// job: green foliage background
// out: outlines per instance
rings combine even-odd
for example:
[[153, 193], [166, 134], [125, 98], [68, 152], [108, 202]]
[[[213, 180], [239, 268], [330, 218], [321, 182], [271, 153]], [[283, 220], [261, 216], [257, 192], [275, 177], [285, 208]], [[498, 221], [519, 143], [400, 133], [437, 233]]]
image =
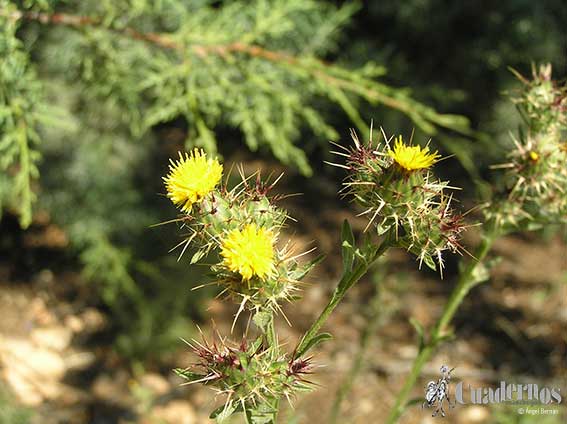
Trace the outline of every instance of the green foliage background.
[[200, 300], [211, 292], [188, 290], [199, 275], [187, 275], [187, 267], [165, 252], [176, 238], [175, 227], [153, 231], [148, 226], [170, 219], [175, 211], [160, 194], [167, 159], [180, 150], [199, 145], [212, 153], [226, 154], [242, 146], [275, 158], [309, 176], [326, 155], [327, 140], [345, 138], [347, 127], [354, 126], [364, 133], [371, 118], [389, 132], [410, 133], [415, 126], [418, 138], [432, 135], [445, 151], [455, 154], [467, 175], [479, 181], [494, 152], [505, 144], [502, 129], [512, 127], [510, 111], [500, 103], [500, 93], [514, 81], [507, 64], [525, 72], [532, 61], [551, 61], [560, 75], [565, 69], [565, 8], [560, 1], [451, 2], [438, 0], [385, 1], [360, 3], [293, 0], [216, 1], [194, 0], [0, 1], [0, 207], [18, 215], [23, 228], [33, 223], [33, 211], [43, 210], [68, 233], [73, 253], [101, 300], [115, 314], [121, 352], [135, 358], [166, 350], [187, 327], [187, 318], [198, 318]]

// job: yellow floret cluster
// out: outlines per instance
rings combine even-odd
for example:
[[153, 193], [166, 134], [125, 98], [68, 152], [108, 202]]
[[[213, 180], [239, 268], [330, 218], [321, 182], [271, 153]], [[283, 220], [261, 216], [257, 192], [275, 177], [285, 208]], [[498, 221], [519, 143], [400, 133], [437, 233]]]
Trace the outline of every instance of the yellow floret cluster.
[[437, 161], [441, 156], [437, 152], [430, 153], [428, 147], [413, 146], [404, 144], [401, 135], [395, 140], [394, 149], [388, 149], [388, 155], [402, 168], [408, 171], [412, 171], [420, 169], [427, 169], [437, 162]]
[[215, 159], [207, 159], [206, 155], [202, 150], [195, 148], [190, 154], [186, 153], [184, 157], [180, 152], [178, 161], [170, 160], [169, 173], [164, 179], [168, 196], [174, 204], [180, 207], [183, 212], [190, 212], [194, 204], [198, 203], [214, 189], [221, 180], [223, 169], [222, 165]]
[[244, 280], [250, 280], [254, 275], [262, 278], [270, 275], [274, 268], [274, 247], [275, 237], [271, 231], [253, 224], [248, 224], [241, 230], [237, 229], [230, 231], [222, 241], [221, 250], [221, 255], [223, 258], [223, 264], [231, 271], [240, 274]]

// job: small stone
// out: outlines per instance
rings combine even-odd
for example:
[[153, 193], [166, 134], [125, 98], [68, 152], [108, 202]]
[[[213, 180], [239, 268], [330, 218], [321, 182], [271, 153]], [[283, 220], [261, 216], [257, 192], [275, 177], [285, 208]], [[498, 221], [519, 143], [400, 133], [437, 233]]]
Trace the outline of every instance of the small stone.
[[69, 346], [71, 340], [72, 334], [68, 328], [61, 326], [53, 326], [49, 327], [32, 329], [31, 336], [31, 340], [40, 347], [47, 348], [59, 352], [61, 352]]
[[28, 309], [31, 319], [35, 322], [40, 325], [51, 325], [55, 323], [56, 319], [54, 315], [47, 307], [44, 300], [40, 297], [36, 297], [30, 302]]
[[122, 371], [118, 371], [112, 375], [104, 374], [99, 376], [92, 385], [90, 392], [96, 397], [106, 402], [113, 404], [126, 405], [128, 401], [127, 387], [129, 378], [128, 374]]
[[41, 393], [37, 389], [32, 382], [27, 379], [22, 377], [15, 369], [9, 368], [5, 368], [1, 374], [2, 378], [12, 390], [16, 398], [23, 404], [29, 406], [37, 406], [41, 404], [44, 399]]
[[82, 320], [78, 317], [74, 315], [70, 315], [65, 318], [65, 319], [64, 323], [66, 327], [74, 333], [80, 333], [84, 328], [84, 324]]
[[38, 381], [46, 379], [58, 380], [62, 378], [66, 370], [65, 364], [61, 356], [49, 349], [37, 346], [29, 341], [10, 338], [2, 339], [2, 345], [0, 351], [0, 360], [11, 367], [16, 366], [29, 369], [31, 373], [35, 374]]
[[88, 308], [81, 314], [80, 318], [84, 325], [85, 330], [89, 332], [95, 332], [102, 329], [106, 324], [106, 320], [104, 316], [101, 312], [94, 308]]
[[490, 413], [487, 407], [480, 406], [470, 406], [462, 410], [459, 415], [458, 420], [458, 424], [474, 424], [487, 423], [490, 417]]
[[359, 403], [358, 407], [363, 414], [368, 414], [373, 411], [375, 407], [375, 403], [371, 400], [367, 399], [362, 399]]
[[38, 405], [47, 399], [53, 399], [59, 397], [61, 390], [61, 385], [59, 381], [65, 373], [65, 366], [63, 360], [55, 353], [47, 349], [39, 348], [29, 341], [10, 338], [0, 338], [0, 366], [1, 372], [0, 379], [5, 381], [15, 394], [19, 401], [25, 405], [32, 406]]
[[98, 377], [94, 383], [91, 390], [93, 394], [97, 397], [101, 399], [110, 399], [114, 398], [117, 394], [122, 393], [122, 388], [118, 387], [114, 379], [107, 375], [103, 375]]
[[66, 356], [65, 361], [67, 368], [76, 370], [85, 369], [92, 365], [96, 359], [96, 355], [91, 352], [77, 352]]
[[144, 375], [140, 378], [140, 382], [141, 386], [147, 388], [153, 392], [156, 396], [161, 396], [169, 392], [171, 388], [169, 383], [162, 375], [155, 373], [149, 373]]
[[155, 407], [152, 412], [152, 415], [157, 421], [161, 420], [168, 424], [193, 424], [198, 422], [198, 419], [194, 409], [188, 402], [180, 400], [174, 400], [164, 405], [160, 405]]

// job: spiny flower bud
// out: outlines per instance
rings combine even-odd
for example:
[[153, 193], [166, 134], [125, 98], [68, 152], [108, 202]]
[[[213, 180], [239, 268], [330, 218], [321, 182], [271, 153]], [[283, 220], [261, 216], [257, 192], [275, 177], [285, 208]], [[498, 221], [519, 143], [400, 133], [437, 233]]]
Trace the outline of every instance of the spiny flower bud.
[[435, 152], [430, 152], [429, 148], [404, 144], [402, 136], [397, 137], [392, 148], [389, 139], [382, 133], [385, 141], [384, 146], [371, 140], [366, 144], [361, 143], [355, 133], [351, 133], [355, 145], [349, 149], [339, 146], [343, 151], [332, 152], [346, 158], [346, 165], [337, 165], [349, 171], [345, 184], [346, 194], [352, 195], [357, 203], [365, 209], [361, 214], [370, 217], [366, 230], [375, 224], [379, 235], [394, 230], [397, 245], [405, 248], [416, 255], [421, 263], [425, 262], [430, 268], [442, 270], [443, 264], [441, 253], [445, 250], [460, 251], [459, 236], [465, 227], [461, 222], [460, 216], [454, 216], [450, 207], [450, 198], [443, 192], [449, 187], [447, 182], [437, 181], [429, 169], [441, 157]]
[[514, 145], [508, 156], [510, 162], [493, 167], [506, 169], [504, 195], [493, 208], [487, 211], [488, 217], [494, 219], [506, 232], [518, 229], [534, 230], [548, 224], [567, 222], [567, 152], [563, 147], [562, 134], [567, 128], [567, 108], [566, 89], [558, 86], [551, 78], [551, 66], [540, 67], [539, 73], [534, 73], [534, 81], [529, 81], [519, 76], [524, 83], [524, 89], [521, 96], [515, 99], [527, 120], [528, 130], [521, 134], [520, 139], [513, 139]]
[[[279, 346], [265, 346], [260, 338], [249, 344], [245, 339], [239, 344], [230, 343], [224, 339], [210, 343], [204, 339], [200, 342], [193, 340], [187, 343], [191, 348], [198, 359], [197, 363], [185, 369], [176, 369], [175, 372], [181, 377], [188, 380], [188, 384], [203, 383], [214, 388], [221, 394], [227, 395], [227, 402], [253, 409], [256, 405], [264, 403], [269, 399], [278, 399], [285, 397], [289, 400], [299, 392], [310, 390], [312, 385], [305, 378], [311, 371], [311, 358], [294, 359], [285, 354], [280, 353]], [[229, 407], [228, 403], [225, 408]]]
[[451, 197], [443, 197], [440, 202], [439, 207], [431, 208], [430, 213], [422, 214], [421, 219], [412, 222], [413, 227], [409, 237], [400, 237], [399, 244], [418, 257], [420, 265], [424, 262], [431, 268], [436, 269], [435, 262], [439, 265], [439, 270], [442, 276], [443, 264], [443, 252], [447, 250], [453, 253], [462, 253], [464, 249], [460, 242], [461, 234], [466, 228], [463, 222], [463, 215], [454, 213], [450, 207]]
[[[505, 181], [508, 188], [507, 197], [500, 202], [507, 203], [506, 214], [502, 213], [498, 219], [504, 225], [509, 224], [511, 230], [515, 227], [521, 227], [527, 229], [535, 229], [547, 224], [552, 224], [567, 221], [567, 169], [565, 165], [567, 161], [567, 152], [561, 149], [558, 143], [554, 145], [549, 142], [549, 136], [537, 137], [528, 136], [525, 142], [516, 141], [516, 147], [509, 155], [510, 162], [496, 167], [506, 168]], [[545, 143], [538, 142], [543, 138], [547, 139]]]
[[[303, 254], [294, 255], [288, 244], [280, 248], [276, 247], [270, 252], [269, 243], [275, 243], [275, 239], [269, 240], [272, 235], [268, 230], [251, 236], [262, 240], [250, 240], [254, 244], [260, 245], [255, 253], [249, 250], [251, 246], [245, 247], [240, 241], [234, 242], [234, 233], [227, 236], [230, 240], [224, 242], [221, 253], [224, 259], [212, 267], [216, 282], [224, 288], [226, 294], [241, 304], [241, 310], [246, 306], [251, 310], [258, 311], [266, 309], [276, 312], [281, 312], [280, 302], [296, 300], [300, 282], [314, 265], [314, 263], [300, 264], [296, 259]], [[245, 231], [237, 236], [241, 241], [248, 237]]]
[[560, 85], [551, 79], [552, 68], [550, 64], [546, 64], [537, 69], [533, 66], [532, 71], [532, 78], [530, 81], [514, 70], [515, 75], [525, 84], [520, 93], [511, 100], [516, 103], [531, 130], [537, 132], [543, 132], [556, 131], [559, 127], [567, 124], [567, 87]]

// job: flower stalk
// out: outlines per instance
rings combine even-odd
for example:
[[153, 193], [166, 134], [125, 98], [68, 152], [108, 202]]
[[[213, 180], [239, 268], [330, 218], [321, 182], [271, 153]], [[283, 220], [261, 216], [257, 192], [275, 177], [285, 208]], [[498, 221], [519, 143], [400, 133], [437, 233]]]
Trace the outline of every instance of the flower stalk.
[[[371, 253], [369, 252], [368, 257], [362, 257], [355, 269], [345, 269], [343, 275], [340, 280], [329, 301], [318, 317], [304, 335], [301, 340], [296, 350], [296, 357], [300, 357], [316, 343], [322, 338], [327, 338], [326, 333], [318, 333], [331, 314], [342, 300], [346, 294], [348, 290], [362, 278], [379, 258], [384, 255], [389, 248], [393, 245], [393, 231], [391, 229], [378, 248]], [[343, 226], [343, 234], [346, 232], [351, 232], [350, 226], [345, 219]], [[344, 246], [345, 240], [342, 241]]]

